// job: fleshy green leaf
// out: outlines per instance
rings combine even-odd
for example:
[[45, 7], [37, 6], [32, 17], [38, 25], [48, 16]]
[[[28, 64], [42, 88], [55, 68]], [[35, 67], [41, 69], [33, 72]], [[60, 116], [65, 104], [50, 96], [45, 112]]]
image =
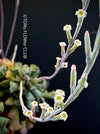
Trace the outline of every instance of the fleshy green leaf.
[[7, 118], [5, 117], [1, 117], [0, 115], [0, 128], [5, 126], [11, 121]]
[[14, 97], [10, 96], [5, 102], [6, 105], [12, 106], [14, 103]]
[[30, 65], [31, 77], [33, 78], [37, 77], [40, 73], [40, 70], [36, 65], [32, 64]]
[[14, 82], [10, 81], [10, 93], [11, 93], [15, 92], [18, 88], [18, 84]]
[[28, 108], [31, 108], [31, 102], [35, 100], [35, 98], [32, 93], [27, 90], [25, 90], [24, 94], [25, 96], [26, 104]]
[[0, 102], [0, 112], [3, 112], [4, 110], [4, 103], [2, 102]]
[[9, 69], [6, 73], [6, 78], [10, 80], [14, 80], [15, 81], [16, 80], [13, 74]]
[[21, 126], [19, 116], [19, 112], [17, 108], [15, 107], [13, 107], [10, 111], [8, 115], [9, 118], [11, 118], [10, 124], [10, 128], [13, 132], [14, 131], [20, 130]]
[[5, 127], [0, 128], [0, 134], [7, 134], [9, 130], [4, 126]]
[[6, 88], [9, 86], [9, 80], [4, 80], [0, 82], [0, 86]]

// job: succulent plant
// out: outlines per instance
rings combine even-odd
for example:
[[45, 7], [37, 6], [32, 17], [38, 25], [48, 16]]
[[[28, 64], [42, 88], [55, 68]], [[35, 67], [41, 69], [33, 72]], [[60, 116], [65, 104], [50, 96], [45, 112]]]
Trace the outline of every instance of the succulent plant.
[[[0, 66], [0, 118], [2, 123], [0, 123], [0, 131], [2, 134], [8, 132], [7, 127], [9, 126], [9, 129], [12, 131], [17, 131], [24, 127], [21, 127], [27, 125], [26, 129], [28, 129], [32, 127], [33, 126], [29, 120], [24, 116], [23, 115], [21, 108], [19, 98], [20, 82], [22, 79], [23, 83], [24, 95], [23, 95], [25, 102], [26, 106], [29, 108], [31, 108], [31, 102], [33, 101], [44, 102], [46, 98], [46, 97], [52, 99], [54, 95], [54, 91], [50, 92], [47, 91], [48, 83], [46, 80], [38, 80], [38, 77], [40, 73], [40, 70], [36, 65], [32, 64], [29, 66], [25, 64], [24, 65], [20, 62], [13, 62], [8, 59], [4, 58], [5, 59], [1, 59]], [[37, 108], [36, 112], [38, 112], [38, 109], [40, 108]], [[7, 125], [8, 123], [9, 125]]]
[[[85, 48], [86, 64], [85, 68], [79, 80], [77, 80], [77, 74], [76, 65], [73, 64], [71, 67], [70, 78], [70, 94], [68, 98], [64, 101], [65, 97], [65, 93], [62, 89], [58, 89], [55, 91], [48, 92], [47, 90], [48, 88], [49, 80], [55, 77], [59, 72], [62, 68], [67, 68], [68, 66], [68, 62], [66, 62], [67, 58], [80, 46], [81, 46], [81, 42], [77, 37], [80, 30], [82, 26], [84, 20], [87, 14], [87, 9], [90, 2], [90, 0], [82, 0], [82, 9], [79, 9], [75, 14], [77, 17], [77, 23], [75, 31], [73, 37], [71, 32], [72, 28], [69, 24], [64, 26], [63, 29], [65, 32], [67, 37], [68, 45], [67, 49], [65, 49], [66, 45], [66, 43], [64, 42], [60, 42], [59, 44], [61, 48], [61, 57], [57, 57], [56, 59], [55, 72], [50, 76], [39, 77], [40, 73], [40, 71], [39, 67], [34, 64], [29, 65], [25, 64], [23, 64], [20, 62], [16, 62], [15, 59], [17, 50], [17, 46], [16, 44], [12, 58], [13, 59], [8, 59], [7, 56], [11, 43], [13, 35], [15, 25], [17, 17], [18, 8], [20, 3], [20, 0], [16, 0], [16, 3], [15, 14], [12, 27], [10, 36], [6, 50], [5, 54], [3, 48], [3, 34], [4, 20], [3, 5], [2, 0], [0, 0], [1, 20], [0, 42], [2, 59], [0, 59], [0, 134], [14, 134], [15, 132], [20, 130], [20, 134], [27, 134], [28, 130], [32, 128], [33, 128], [33, 124], [37, 121], [42, 122], [52, 121], [63, 120], [65, 121], [68, 117], [67, 112], [63, 110], [76, 99], [82, 91], [83, 89], [88, 87], [88, 81], [87, 83], [88, 76], [95, 62], [99, 52], [100, 46], [100, 26], [99, 26], [96, 38], [94, 43], [94, 47], [92, 51], [91, 46], [90, 36], [88, 31], [85, 32], [84, 39]], [[51, 106], [47, 103], [47, 99], [54, 99], [54, 102], [53, 107]], [[37, 117], [37, 113], [41, 114], [39, 115], [41, 116]], [[99, 0], [99, 4], [100, 4], [100, 0]], [[41, 113], [39, 112], [41, 109]]]

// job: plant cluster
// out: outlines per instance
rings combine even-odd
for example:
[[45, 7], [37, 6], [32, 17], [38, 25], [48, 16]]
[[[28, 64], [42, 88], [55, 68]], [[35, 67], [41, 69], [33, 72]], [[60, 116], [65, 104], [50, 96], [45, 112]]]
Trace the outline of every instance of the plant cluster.
[[[15, 133], [15, 131], [20, 130], [21, 134], [26, 134], [28, 131], [28, 129], [31, 129], [36, 121], [41, 122], [54, 121], [63, 120], [65, 121], [68, 117], [67, 113], [64, 109], [75, 100], [79, 95], [82, 91], [83, 89], [88, 87], [88, 76], [94, 64], [99, 53], [100, 45], [100, 26], [99, 24], [98, 30], [95, 41], [94, 42], [94, 46], [92, 50], [91, 45], [91, 41], [90, 36], [88, 31], [85, 32], [84, 39], [84, 44], [86, 61], [86, 65], [79, 80], [78, 81], [77, 76], [78, 74], [76, 65], [72, 64], [70, 74], [70, 92], [69, 96], [66, 100], [65, 97], [65, 92], [61, 89], [56, 89], [55, 91], [49, 92], [47, 91], [48, 87], [48, 80], [50, 80], [56, 76], [62, 68], [68, 68], [68, 64], [67, 59], [78, 47], [82, 45], [82, 43], [77, 37], [79, 33], [82, 26], [83, 22], [87, 15], [87, 9], [89, 5], [90, 1], [91, 0], [82, 0], [82, 9], [77, 10], [75, 14], [77, 17], [77, 22], [75, 31], [73, 35], [71, 34], [72, 26], [69, 24], [65, 25], [63, 28], [66, 34], [67, 39], [67, 43], [65, 42], [61, 42], [59, 43], [61, 50], [61, 56], [56, 58], [55, 71], [51, 76], [47, 76], [39, 77], [40, 71], [39, 67], [33, 64], [29, 65], [24, 64], [24, 65], [20, 62], [16, 62], [15, 60], [17, 49], [17, 44], [15, 47], [12, 59], [8, 59], [7, 56], [11, 43], [14, 31], [15, 24], [16, 22], [18, 9], [20, 2], [19, 0], [16, 0], [15, 14], [12, 27], [10, 36], [6, 50], [5, 54], [3, 48], [3, 36], [4, 20], [3, 5], [2, 0], [0, 0], [1, 20], [0, 39], [1, 51], [2, 59], [0, 59], [0, 133], [3, 134], [8, 134]], [[54, 103], [52, 106], [47, 103], [47, 99], [53, 99]], [[37, 113], [41, 115], [37, 118]], [[100, 4], [100, 0], [99, 0], [99, 4]]]

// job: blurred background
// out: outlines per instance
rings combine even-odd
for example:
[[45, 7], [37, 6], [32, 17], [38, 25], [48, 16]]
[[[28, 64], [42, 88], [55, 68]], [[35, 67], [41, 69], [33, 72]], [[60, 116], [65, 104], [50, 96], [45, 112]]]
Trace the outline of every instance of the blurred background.
[[[41, 76], [47, 75], [51, 75], [54, 71], [54, 66], [56, 61], [56, 57], [60, 55], [60, 49], [59, 42], [64, 41], [67, 43], [66, 35], [63, 30], [63, 26], [67, 24], [72, 24], [72, 33], [73, 35], [76, 25], [77, 21], [77, 17], [75, 15], [76, 11], [81, 8], [81, 0], [33, 0], [21, 0], [18, 15], [16, 26], [12, 43], [8, 57], [11, 57], [11, 53], [13, 52], [14, 46], [17, 42], [18, 46], [18, 50], [17, 54], [16, 61], [20, 61], [24, 63], [30, 64], [33, 63], [40, 67], [41, 71]], [[29, 131], [29, 134], [34, 133], [34, 131], [38, 133], [50, 133], [55, 134], [53, 133], [61, 134], [59, 133], [76, 134], [99, 134], [100, 132], [100, 82], [100, 55], [99, 55], [94, 67], [91, 72], [89, 76], [88, 83], [89, 81], [89, 87], [82, 92], [76, 101], [66, 108], [69, 117], [66, 122], [60, 121], [56, 122], [40, 123], [37, 122], [32, 130]], [[69, 62], [68, 69], [64, 69], [60, 71], [60, 72], [55, 78], [50, 81], [48, 89], [50, 91], [60, 88], [66, 92], [68, 98], [69, 92], [69, 84], [70, 68], [72, 64], [76, 64], [78, 73], [78, 77], [79, 79], [85, 66], [84, 42], [84, 31], [89, 30], [91, 38], [92, 46], [93, 47], [94, 40], [96, 35], [99, 22], [98, 15], [98, 0], [91, 0], [90, 7], [89, 5], [87, 18], [85, 20], [82, 28], [80, 33], [78, 37], [82, 42], [82, 46], [77, 49], [67, 60]], [[5, 49], [7, 44], [12, 23], [14, 12], [14, 0], [4, 0], [5, 21], [4, 38], [4, 43]], [[23, 16], [25, 13], [27, 16], [27, 25], [28, 23], [27, 32], [27, 38], [28, 36], [27, 45], [27, 59], [23, 59]]]

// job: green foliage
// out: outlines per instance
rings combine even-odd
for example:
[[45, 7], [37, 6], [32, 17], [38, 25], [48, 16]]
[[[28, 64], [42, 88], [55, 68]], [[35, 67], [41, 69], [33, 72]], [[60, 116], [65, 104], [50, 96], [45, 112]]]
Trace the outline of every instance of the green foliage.
[[3, 112], [4, 110], [4, 106], [3, 102], [0, 102], [0, 112]]
[[10, 121], [8, 118], [0, 116], [0, 134], [7, 134], [8, 132], [8, 128], [7, 130], [6, 126]]
[[[14, 63], [7, 59], [3, 59], [4, 63], [4, 64], [0, 66], [0, 105], [0, 112], [1, 114], [6, 113], [5, 115], [8, 117], [9, 117], [9, 119], [5, 117], [0, 117], [0, 133], [5, 134], [9, 133], [8, 132], [8, 128], [7, 130], [6, 125], [9, 124], [10, 131], [15, 131], [25, 129], [26, 131], [32, 127], [32, 125], [29, 120], [26, 119], [26, 117], [24, 117], [22, 113], [19, 99], [20, 81], [23, 81], [23, 86], [24, 92], [23, 97], [27, 108], [31, 109], [31, 102], [35, 100], [39, 101], [37, 102], [41, 102], [45, 101], [45, 98], [49, 98], [52, 99], [52, 92], [47, 92], [46, 90], [48, 86], [48, 82], [45, 80], [38, 80], [38, 77], [40, 73], [40, 70], [36, 65], [32, 64], [29, 66], [25, 64], [24, 66], [21, 62], [16, 62]], [[23, 121], [25, 124], [24, 129], [23, 127]], [[39, 108], [36, 109], [37, 113]], [[7, 109], [9, 110], [6, 110]]]

